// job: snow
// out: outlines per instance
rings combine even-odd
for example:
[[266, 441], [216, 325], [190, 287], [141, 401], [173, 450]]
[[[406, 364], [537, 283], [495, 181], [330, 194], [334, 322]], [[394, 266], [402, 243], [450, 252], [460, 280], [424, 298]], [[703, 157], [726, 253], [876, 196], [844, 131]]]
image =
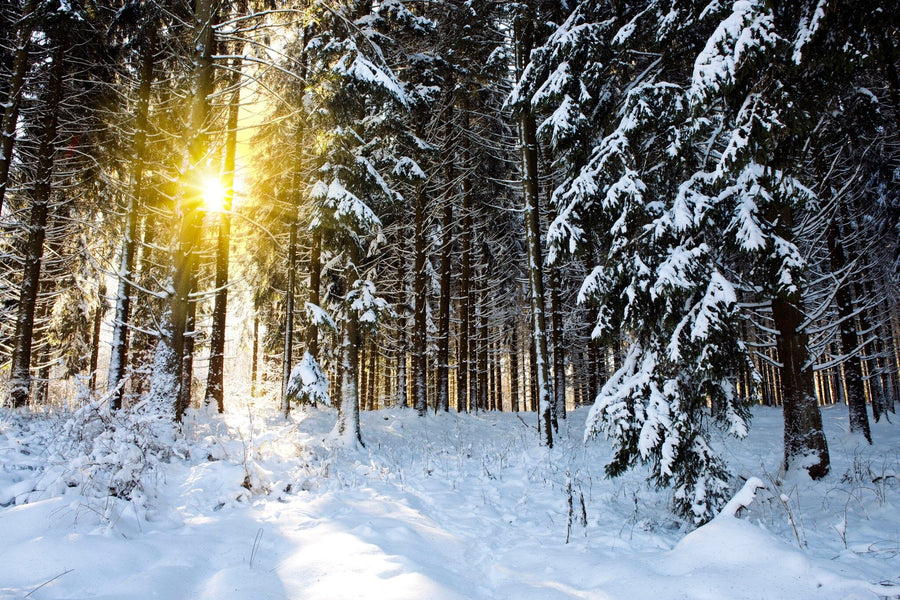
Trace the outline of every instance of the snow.
[[[748, 438], [742, 442], [724, 437], [712, 440], [747, 484], [720, 516], [692, 532], [677, 525], [666, 508], [669, 493], [646, 487], [641, 469], [610, 481], [601, 475], [611, 449], [601, 440], [581, 442], [587, 410], [570, 412], [552, 451], [540, 447], [537, 433], [512, 414], [432, 415], [419, 419], [412, 410], [393, 409], [360, 414], [365, 448], [334, 446], [327, 436], [336, 419], [332, 408], [297, 411], [292, 422], [231, 398], [225, 416], [203, 412], [189, 412], [177, 442], [138, 417], [103, 416], [98, 410], [32, 416], [0, 410], [0, 540], [0, 598], [249, 599], [431, 598], [436, 599], [696, 599], [717, 598], [868, 599], [897, 597], [900, 590], [900, 427], [874, 422], [872, 448], [849, 435], [845, 406], [822, 410], [834, 462], [832, 474], [816, 483], [799, 473], [781, 473], [781, 410], [757, 408]], [[93, 431], [102, 425], [114, 464], [142, 446], [145, 458], [135, 457], [139, 494], [111, 496], [101, 481], [106, 462], [88, 459], [98, 446]], [[568, 490], [585, 503], [587, 526], [567, 517]], [[141, 445], [142, 435], [164, 436], [158, 446]], [[534, 413], [524, 413], [524, 422], [534, 425]]]
[[733, 85], [738, 71], [759, 54], [763, 54], [777, 42], [777, 35], [775, 31], [774, 18], [764, 2], [757, 0], [737, 0], [733, 5], [732, 13], [721, 22], [695, 61], [689, 97], [697, 104], [705, 102], [721, 88]]
[[315, 358], [307, 350], [298, 364], [294, 366], [290, 374], [286, 391], [287, 399], [296, 400], [302, 403], [319, 403], [331, 406], [331, 401], [328, 390], [328, 380]]
[[792, 60], [795, 64], [800, 65], [802, 61], [803, 49], [808, 42], [812, 39], [813, 35], [817, 32], [822, 20], [825, 16], [826, 0], [820, 0], [814, 10], [811, 18], [804, 16], [801, 20], [794, 42], [794, 51], [792, 55]]

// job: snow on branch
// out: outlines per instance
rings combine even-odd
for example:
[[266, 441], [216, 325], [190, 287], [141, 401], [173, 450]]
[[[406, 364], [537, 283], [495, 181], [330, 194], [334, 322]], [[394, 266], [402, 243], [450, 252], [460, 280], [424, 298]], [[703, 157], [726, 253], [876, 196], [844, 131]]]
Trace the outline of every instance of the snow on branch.
[[710, 97], [722, 89], [732, 86], [736, 79], [738, 71], [745, 65], [774, 45], [778, 39], [775, 29], [774, 18], [766, 3], [761, 0], [737, 0], [733, 6], [732, 13], [720, 23], [695, 61], [691, 85], [688, 96], [694, 105], [705, 104]]

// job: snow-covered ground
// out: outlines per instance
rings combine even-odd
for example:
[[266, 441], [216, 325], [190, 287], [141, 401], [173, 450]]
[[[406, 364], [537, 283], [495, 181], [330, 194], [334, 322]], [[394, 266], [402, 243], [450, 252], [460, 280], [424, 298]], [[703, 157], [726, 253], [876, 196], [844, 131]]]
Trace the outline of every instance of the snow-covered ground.
[[[602, 476], [609, 449], [603, 440], [581, 443], [586, 409], [571, 414], [551, 452], [539, 447], [532, 414], [431, 415], [418, 419], [413, 411], [389, 410], [362, 414], [364, 449], [332, 447], [328, 435], [336, 416], [329, 408], [295, 415], [292, 423], [245, 408], [220, 416], [188, 414], [182, 439], [167, 439], [166, 424], [123, 419], [106, 423], [95, 413], [30, 417], [0, 411], [0, 597], [37, 599], [148, 599], [486, 599], [867, 599], [900, 597], [900, 425], [874, 424], [875, 446], [868, 447], [846, 433], [846, 410], [836, 406], [823, 411], [834, 464], [831, 476], [819, 482], [780, 472], [781, 416], [778, 410], [757, 408], [747, 441], [721, 440], [729, 465], [744, 478], [757, 477], [767, 486], [738, 518], [725, 515], [694, 531], [681, 527], [666, 509], [667, 492], [649, 488], [640, 469], [614, 481]], [[109, 495], [110, 486], [129, 500]]]

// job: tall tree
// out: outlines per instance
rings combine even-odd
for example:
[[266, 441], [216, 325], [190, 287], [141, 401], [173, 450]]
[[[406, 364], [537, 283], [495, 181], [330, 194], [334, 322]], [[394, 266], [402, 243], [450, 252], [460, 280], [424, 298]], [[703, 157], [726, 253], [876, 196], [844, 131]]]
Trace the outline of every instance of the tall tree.
[[25, 87], [27, 70], [29, 65], [31, 41], [35, 26], [41, 17], [38, 12], [38, 0], [25, 0], [21, 5], [21, 11], [15, 18], [16, 43], [13, 53], [13, 59], [3, 106], [2, 124], [0, 124], [0, 213], [1, 215], [8, 186], [9, 176], [23, 91]]
[[[553, 444], [551, 405], [553, 401], [552, 381], [550, 377], [550, 359], [548, 351], [543, 272], [543, 255], [541, 241], [538, 170], [537, 125], [531, 104], [513, 95], [510, 103], [516, 111], [519, 136], [520, 168], [524, 211], [523, 216], [525, 229], [527, 256], [527, 270], [531, 293], [532, 335], [534, 339], [534, 358], [537, 380], [539, 422], [541, 426], [542, 442], [550, 448]], [[516, 15], [514, 24], [515, 34], [516, 69], [519, 80], [523, 79], [535, 42], [535, 23], [539, 16], [532, 13], [534, 9], [531, 2], [524, 2], [522, 11]]]
[[139, 40], [138, 85], [131, 163], [130, 182], [127, 192], [127, 202], [115, 299], [115, 310], [107, 386], [108, 392], [113, 392], [109, 403], [113, 409], [121, 409], [128, 353], [132, 295], [133, 291], [135, 253], [138, 241], [138, 218], [145, 192], [144, 170], [147, 152], [146, 143], [152, 84], [154, 77], [155, 56], [157, 51], [158, 21], [157, 7], [154, 3], [139, 22], [136, 36]]
[[[224, 359], [229, 273], [229, 266], [231, 235], [231, 212], [233, 204], [237, 147], [237, 135], [241, 104], [242, 75], [244, 43], [243, 39], [236, 39], [231, 45], [232, 51], [226, 85], [231, 94], [227, 111], [225, 151], [222, 173], [224, 197], [221, 209], [218, 213], [219, 224], [217, 235], [214, 302], [210, 340], [209, 365], [205, 401], [209, 404], [215, 402], [218, 412], [224, 412]], [[232, 19], [244, 17], [248, 9], [247, 0], [238, 0], [233, 6]]]
[[191, 344], [185, 342], [189, 318], [192, 288], [200, 239], [204, 179], [210, 176], [208, 135], [210, 98], [214, 87], [213, 58], [215, 48], [214, 21], [216, 14], [213, 0], [197, 0], [194, 5], [193, 26], [196, 43], [191, 88], [192, 92], [187, 147], [183, 158], [175, 214], [178, 225], [172, 252], [173, 266], [168, 295], [169, 303], [157, 351], [151, 388], [151, 399], [163, 410], [171, 410], [176, 420], [180, 420], [185, 408], [182, 401], [189, 394], [182, 392], [182, 386], [191, 382], [184, 380], [185, 362], [192, 360]]
[[31, 211], [27, 227], [27, 233], [21, 290], [17, 311], [16, 327], [10, 372], [10, 402], [15, 408], [27, 405], [31, 384], [31, 363], [35, 314], [48, 217], [52, 191], [51, 187], [56, 150], [59, 116], [63, 92], [63, 79], [66, 72], [66, 58], [70, 45], [64, 13], [47, 15], [48, 24], [47, 37], [50, 48], [45, 92], [42, 104], [44, 109], [40, 127], [37, 160], [29, 192]]

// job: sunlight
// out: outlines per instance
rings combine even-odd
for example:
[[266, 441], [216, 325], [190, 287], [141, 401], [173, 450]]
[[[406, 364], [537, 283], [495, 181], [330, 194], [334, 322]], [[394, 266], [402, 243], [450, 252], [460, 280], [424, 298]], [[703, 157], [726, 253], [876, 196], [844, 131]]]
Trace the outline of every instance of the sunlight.
[[222, 212], [226, 210], [225, 206], [227, 191], [218, 177], [208, 177], [203, 184], [203, 203], [206, 210], [210, 212]]

